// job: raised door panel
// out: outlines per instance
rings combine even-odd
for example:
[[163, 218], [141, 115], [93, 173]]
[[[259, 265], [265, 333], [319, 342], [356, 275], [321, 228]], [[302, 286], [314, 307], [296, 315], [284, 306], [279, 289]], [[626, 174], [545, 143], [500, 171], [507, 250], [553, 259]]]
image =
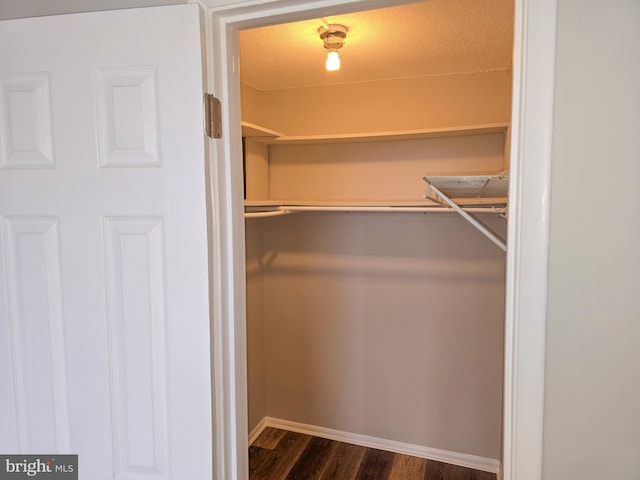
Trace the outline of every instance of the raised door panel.
[[104, 167], [129, 166], [160, 166], [158, 142], [157, 99], [156, 85], [157, 81], [157, 69], [153, 67], [98, 69], [95, 73], [99, 151], [100, 165]]
[[50, 104], [49, 72], [26, 72], [15, 74], [0, 75], [0, 168], [50, 168], [54, 166]]
[[8, 334], [4, 342], [9, 358], [8, 364], [12, 379], [4, 387], [13, 393], [12, 401], [16, 443], [19, 450], [29, 452], [49, 451], [53, 445], [55, 451], [67, 451], [70, 446], [62, 303], [62, 288], [60, 266], [60, 255], [57, 218], [12, 217], [4, 219], [6, 269], [5, 274], [8, 302]]
[[164, 393], [167, 387], [166, 354], [166, 318], [164, 308], [164, 295], [165, 269], [163, 253], [163, 223], [161, 218], [112, 218], [105, 218], [104, 226], [107, 264], [107, 303], [110, 356], [110, 367], [112, 404], [114, 419], [114, 443], [119, 469], [123, 474], [162, 478], [168, 474], [166, 462], [168, 455], [167, 405]]

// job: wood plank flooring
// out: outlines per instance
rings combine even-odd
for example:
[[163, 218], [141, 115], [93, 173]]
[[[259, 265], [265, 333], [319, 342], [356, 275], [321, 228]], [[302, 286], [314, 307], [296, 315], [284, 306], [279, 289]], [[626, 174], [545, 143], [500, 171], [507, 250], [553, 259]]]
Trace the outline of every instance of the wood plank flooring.
[[480, 471], [448, 464], [330, 440], [273, 428], [267, 427], [249, 448], [250, 480], [496, 480], [496, 475]]

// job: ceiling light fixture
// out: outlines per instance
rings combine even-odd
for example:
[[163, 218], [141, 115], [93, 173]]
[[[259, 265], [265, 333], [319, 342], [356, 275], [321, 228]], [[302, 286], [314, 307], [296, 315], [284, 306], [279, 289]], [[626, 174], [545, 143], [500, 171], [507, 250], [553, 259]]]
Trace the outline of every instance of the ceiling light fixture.
[[320, 27], [318, 30], [320, 37], [323, 41], [325, 50], [327, 48], [327, 58], [325, 64], [327, 71], [336, 71], [340, 69], [340, 58], [338, 53], [338, 49], [342, 48], [345, 37], [346, 38], [348, 30], [344, 25], [336, 24], [328, 24], [327, 27]]

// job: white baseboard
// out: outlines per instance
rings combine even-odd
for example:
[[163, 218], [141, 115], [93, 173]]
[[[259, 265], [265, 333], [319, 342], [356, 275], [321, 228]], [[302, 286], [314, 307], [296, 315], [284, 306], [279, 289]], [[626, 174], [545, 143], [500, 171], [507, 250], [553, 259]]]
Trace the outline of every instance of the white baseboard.
[[258, 437], [267, 426], [267, 419], [270, 417], [264, 417], [255, 427], [249, 434], [248, 445], [251, 445]]
[[496, 474], [497, 476], [501, 475], [501, 464], [498, 460], [466, 454], [443, 450], [417, 445], [331, 429], [269, 417], [264, 417], [249, 435], [249, 445], [253, 442], [266, 427], [277, 428], [328, 439], [413, 456], [460, 466]]

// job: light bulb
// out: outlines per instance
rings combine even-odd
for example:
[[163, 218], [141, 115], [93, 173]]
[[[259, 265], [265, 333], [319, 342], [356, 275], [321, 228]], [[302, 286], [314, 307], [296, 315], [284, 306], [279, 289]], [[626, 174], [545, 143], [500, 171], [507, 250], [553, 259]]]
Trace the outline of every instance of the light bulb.
[[340, 69], [340, 60], [338, 52], [334, 50], [328, 52], [325, 64], [327, 71], [336, 71]]

